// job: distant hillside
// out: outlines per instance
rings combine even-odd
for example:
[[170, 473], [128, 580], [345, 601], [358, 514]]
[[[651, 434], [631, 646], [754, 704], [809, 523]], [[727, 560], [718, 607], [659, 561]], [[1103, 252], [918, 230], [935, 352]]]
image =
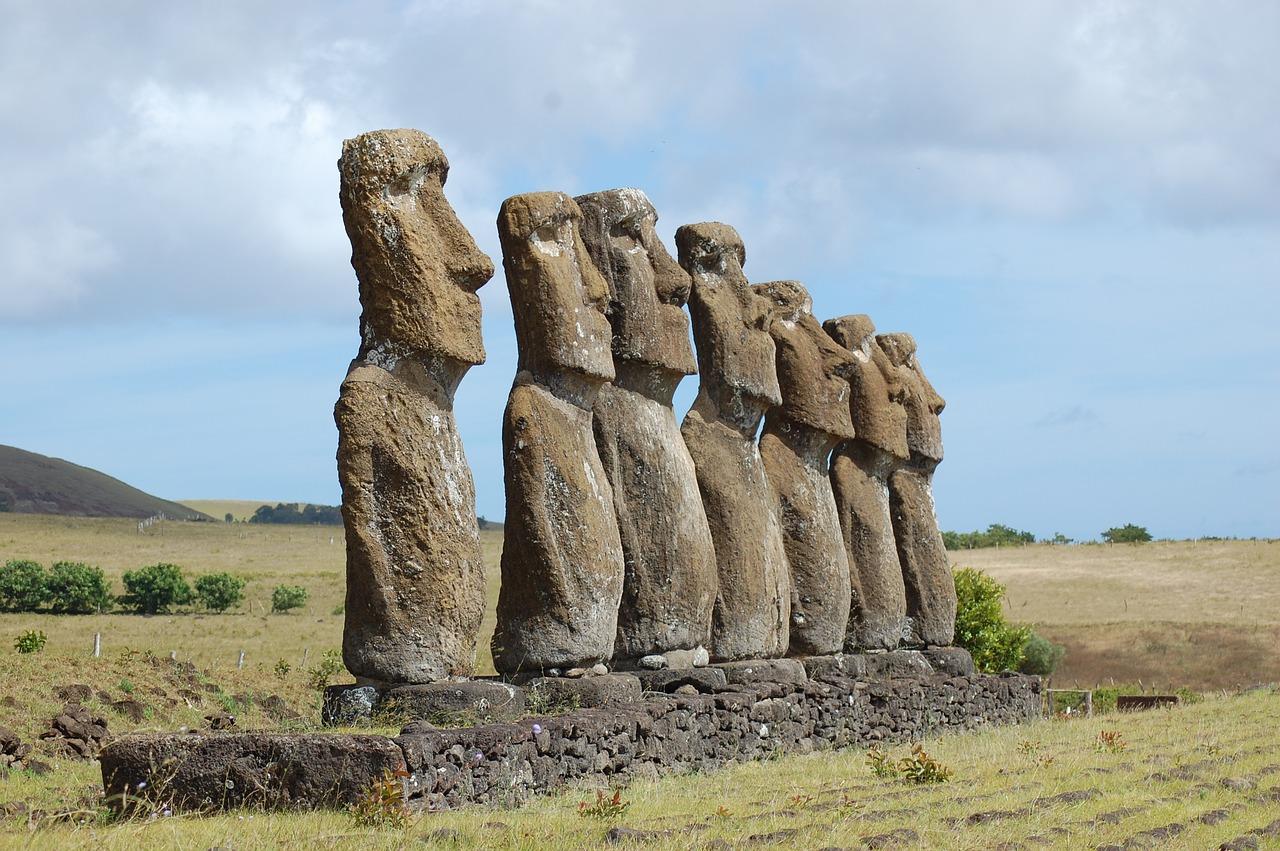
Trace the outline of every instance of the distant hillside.
[[0, 444], [0, 511], [96, 517], [130, 517], [143, 518], [160, 514], [175, 519], [210, 519], [205, 515], [178, 503], [155, 497], [94, 469]]

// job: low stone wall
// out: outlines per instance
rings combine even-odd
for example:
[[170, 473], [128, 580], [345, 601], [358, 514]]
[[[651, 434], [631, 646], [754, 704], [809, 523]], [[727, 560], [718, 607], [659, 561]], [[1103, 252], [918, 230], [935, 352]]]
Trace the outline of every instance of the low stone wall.
[[245, 733], [129, 737], [109, 745], [100, 755], [105, 789], [112, 803], [120, 805], [144, 783], [142, 795], [183, 809], [221, 809], [242, 806], [304, 809], [347, 805], [387, 773], [403, 780], [406, 801], [416, 809], [442, 810], [470, 803], [510, 806], [577, 782], [620, 784], [631, 779], [710, 769], [773, 755], [919, 739], [932, 734], [1030, 720], [1041, 711], [1040, 679], [1018, 675], [928, 676], [867, 681], [850, 679], [843, 670], [828, 670], [802, 682], [731, 683], [718, 693], [690, 695], [647, 693], [641, 701], [464, 728], [440, 729], [412, 721], [398, 737]]

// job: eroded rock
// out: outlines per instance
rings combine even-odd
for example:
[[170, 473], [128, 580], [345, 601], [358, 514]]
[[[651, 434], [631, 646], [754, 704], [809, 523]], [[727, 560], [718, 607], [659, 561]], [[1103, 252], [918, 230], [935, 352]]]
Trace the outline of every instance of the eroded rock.
[[851, 385], [850, 410], [856, 438], [842, 442], [832, 454], [830, 477], [851, 571], [852, 604], [844, 648], [851, 652], [863, 649], [895, 649], [907, 631], [906, 591], [893, 531], [888, 485], [890, 473], [908, 459], [903, 384], [898, 372], [876, 340], [874, 326], [867, 315], [852, 315], [826, 321], [823, 326], [828, 335], [854, 357]]
[[844, 645], [851, 605], [850, 566], [829, 474], [829, 459], [836, 444], [854, 438], [848, 377], [855, 361], [850, 352], [831, 340], [813, 316], [811, 298], [802, 285], [793, 281], [780, 281], [752, 287], [772, 306], [769, 330], [776, 347], [776, 369], [783, 403], [768, 412], [759, 445], [768, 481], [777, 499], [783, 540], [791, 577], [791, 601], [789, 652], [793, 655], [823, 655], [839, 652]]
[[711, 657], [722, 660], [779, 656], [787, 651], [790, 613], [790, 578], [777, 510], [777, 500], [769, 485], [755, 435], [765, 411], [781, 403], [774, 358], [774, 344], [767, 331], [770, 314], [768, 302], [750, 290], [742, 270], [746, 254], [741, 239], [733, 228], [717, 222], [679, 227], [676, 236], [680, 264], [692, 275], [692, 291], [689, 304], [701, 378], [699, 393], [680, 430], [695, 464], [699, 487], [713, 539], [718, 571], [718, 590], [712, 620]]
[[905, 389], [906, 435], [911, 460], [890, 475], [890, 503], [896, 543], [906, 591], [912, 643], [945, 646], [953, 642], [957, 601], [948, 559], [937, 521], [932, 489], [933, 474], [943, 456], [939, 415], [945, 403], [925, 377], [916, 354], [915, 341], [909, 334], [880, 335], [878, 340], [901, 375]]
[[592, 408], [603, 385], [614, 378], [610, 326], [605, 316], [609, 287], [593, 265], [579, 233], [582, 215], [574, 200], [561, 193], [544, 192], [514, 196], [503, 203], [497, 222], [521, 360], [503, 419], [504, 474], [507, 506], [501, 567], [502, 580], [493, 645], [495, 664], [500, 673], [591, 665], [612, 658], [625, 565], [611, 487], [599, 457], [592, 430]]
[[690, 276], [672, 259], [655, 231], [657, 213], [644, 193], [636, 189], [615, 189], [575, 198], [583, 213], [582, 239], [608, 286], [615, 380], [603, 387], [593, 406], [595, 439], [612, 491], [626, 568], [614, 654], [627, 661], [675, 650], [690, 650], [708, 644], [717, 580], [714, 551], [692, 461], [672, 411], [672, 397], [682, 378], [696, 372], [684, 306], [691, 288]]
[[473, 671], [476, 635], [484, 607], [484, 581], [474, 503], [474, 487], [453, 416], [454, 392], [470, 366], [484, 362], [477, 291], [493, 275], [493, 266], [456, 217], [443, 192], [449, 162], [434, 140], [416, 130], [383, 130], [346, 140], [339, 164], [343, 220], [350, 240], [362, 307], [360, 349], [342, 385], [335, 413], [339, 434], [338, 461], [347, 543], [347, 586], [343, 650], [345, 666], [357, 677], [382, 682], [427, 682]]

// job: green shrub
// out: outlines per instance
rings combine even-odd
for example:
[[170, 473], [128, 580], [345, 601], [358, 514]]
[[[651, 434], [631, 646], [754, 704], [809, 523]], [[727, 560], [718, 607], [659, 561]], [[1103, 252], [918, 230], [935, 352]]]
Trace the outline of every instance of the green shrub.
[[239, 604], [243, 599], [243, 590], [247, 580], [224, 572], [201, 575], [195, 581], [195, 595], [201, 605], [212, 612], [223, 612]]
[[1000, 524], [990, 524], [985, 532], [981, 531], [964, 532], [944, 531], [942, 533], [945, 548], [951, 551], [962, 549], [973, 549], [1004, 546], [1017, 546], [1037, 543], [1034, 533], [1022, 531]]
[[331, 678], [343, 670], [344, 665], [340, 651], [334, 650], [328, 650], [323, 655], [319, 663], [315, 666], [307, 670], [307, 681], [310, 688], [317, 691], [322, 691], [329, 685]]
[[168, 611], [171, 606], [188, 605], [192, 599], [192, 591], [182, 574], [180, 567], [173, 564], [161, 563], [126, 572], [122, 578], [127, 593], [118, 598], [121, 604], [135, 613], [150, 614]]
[[11, 612], [29, 612], [39, 609], [47, 598], [47, 575], [41, 564], [28, 560], [9, 560], [0, 571], [0, 610]]
[[1055, 644], [1037, 633], [1032, 632], [1024, 648], [1024, 658], [1018, 669], [1023, 673], [1044, 676], [1051, 676], [1059, 665], [1065, 653], [1065, 647]]
[[1127, 524], [1122, 527], [1113, 527], [1103, 532], [1101, 536], [1106, 543], [1143, 543], [1152, 541], [1152, 536], [1146, 528], [1132, 524]]
[[28, 654], [41, 651], [44, 647], [47, 641], [47, 636], [43, 631], [35, 630], [29, 630], [19, 635], [15, 642], [15, 648], [19, 653]]
[[307, 590], [300, 586], [279, 585], [275, 588], [272, 595], [272, 612], [282, 612], [301, 607], [306, 603], [308, 596]]
[[992, 672], [1017, 669], [1023, 659], [1025, 647], [1031, 634], [1030, 626], [1008, 623], [1001, 608], [1005, 597], [1005, 586], [983, 572], [970, 568], [962, 568], [954, 572], [957, 603], [955, 643], [970, 651], [979, 671]]
[[47, 583], [48, 595], [51, 610], [56, 613], [79, 614], [97, 613], [109, 610], [113, 602], [109, 584], [103, 572], [100, 568], [77, 562], [57, 562], [51, 569]]

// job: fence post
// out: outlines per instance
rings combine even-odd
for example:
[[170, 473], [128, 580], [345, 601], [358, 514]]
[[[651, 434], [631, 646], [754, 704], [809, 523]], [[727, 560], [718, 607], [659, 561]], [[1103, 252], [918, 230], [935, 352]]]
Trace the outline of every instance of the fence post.
[[239, 653], [237, 664], [237, 668], [238, 670], [243, 668], [245, 659], [245, 652], [242, 648]]
[[93, 650], [93, 658], [100, 658], [101, 654], [101, 633], [94, 633]]
[[1085, 710], [1086, 718], [1091, 718], [1093, 715], [1093, 691], [1085, 691]]
[[175, 661], [176, 663], [176, 650], [171, 650], [170, 657], [171, 661]]

